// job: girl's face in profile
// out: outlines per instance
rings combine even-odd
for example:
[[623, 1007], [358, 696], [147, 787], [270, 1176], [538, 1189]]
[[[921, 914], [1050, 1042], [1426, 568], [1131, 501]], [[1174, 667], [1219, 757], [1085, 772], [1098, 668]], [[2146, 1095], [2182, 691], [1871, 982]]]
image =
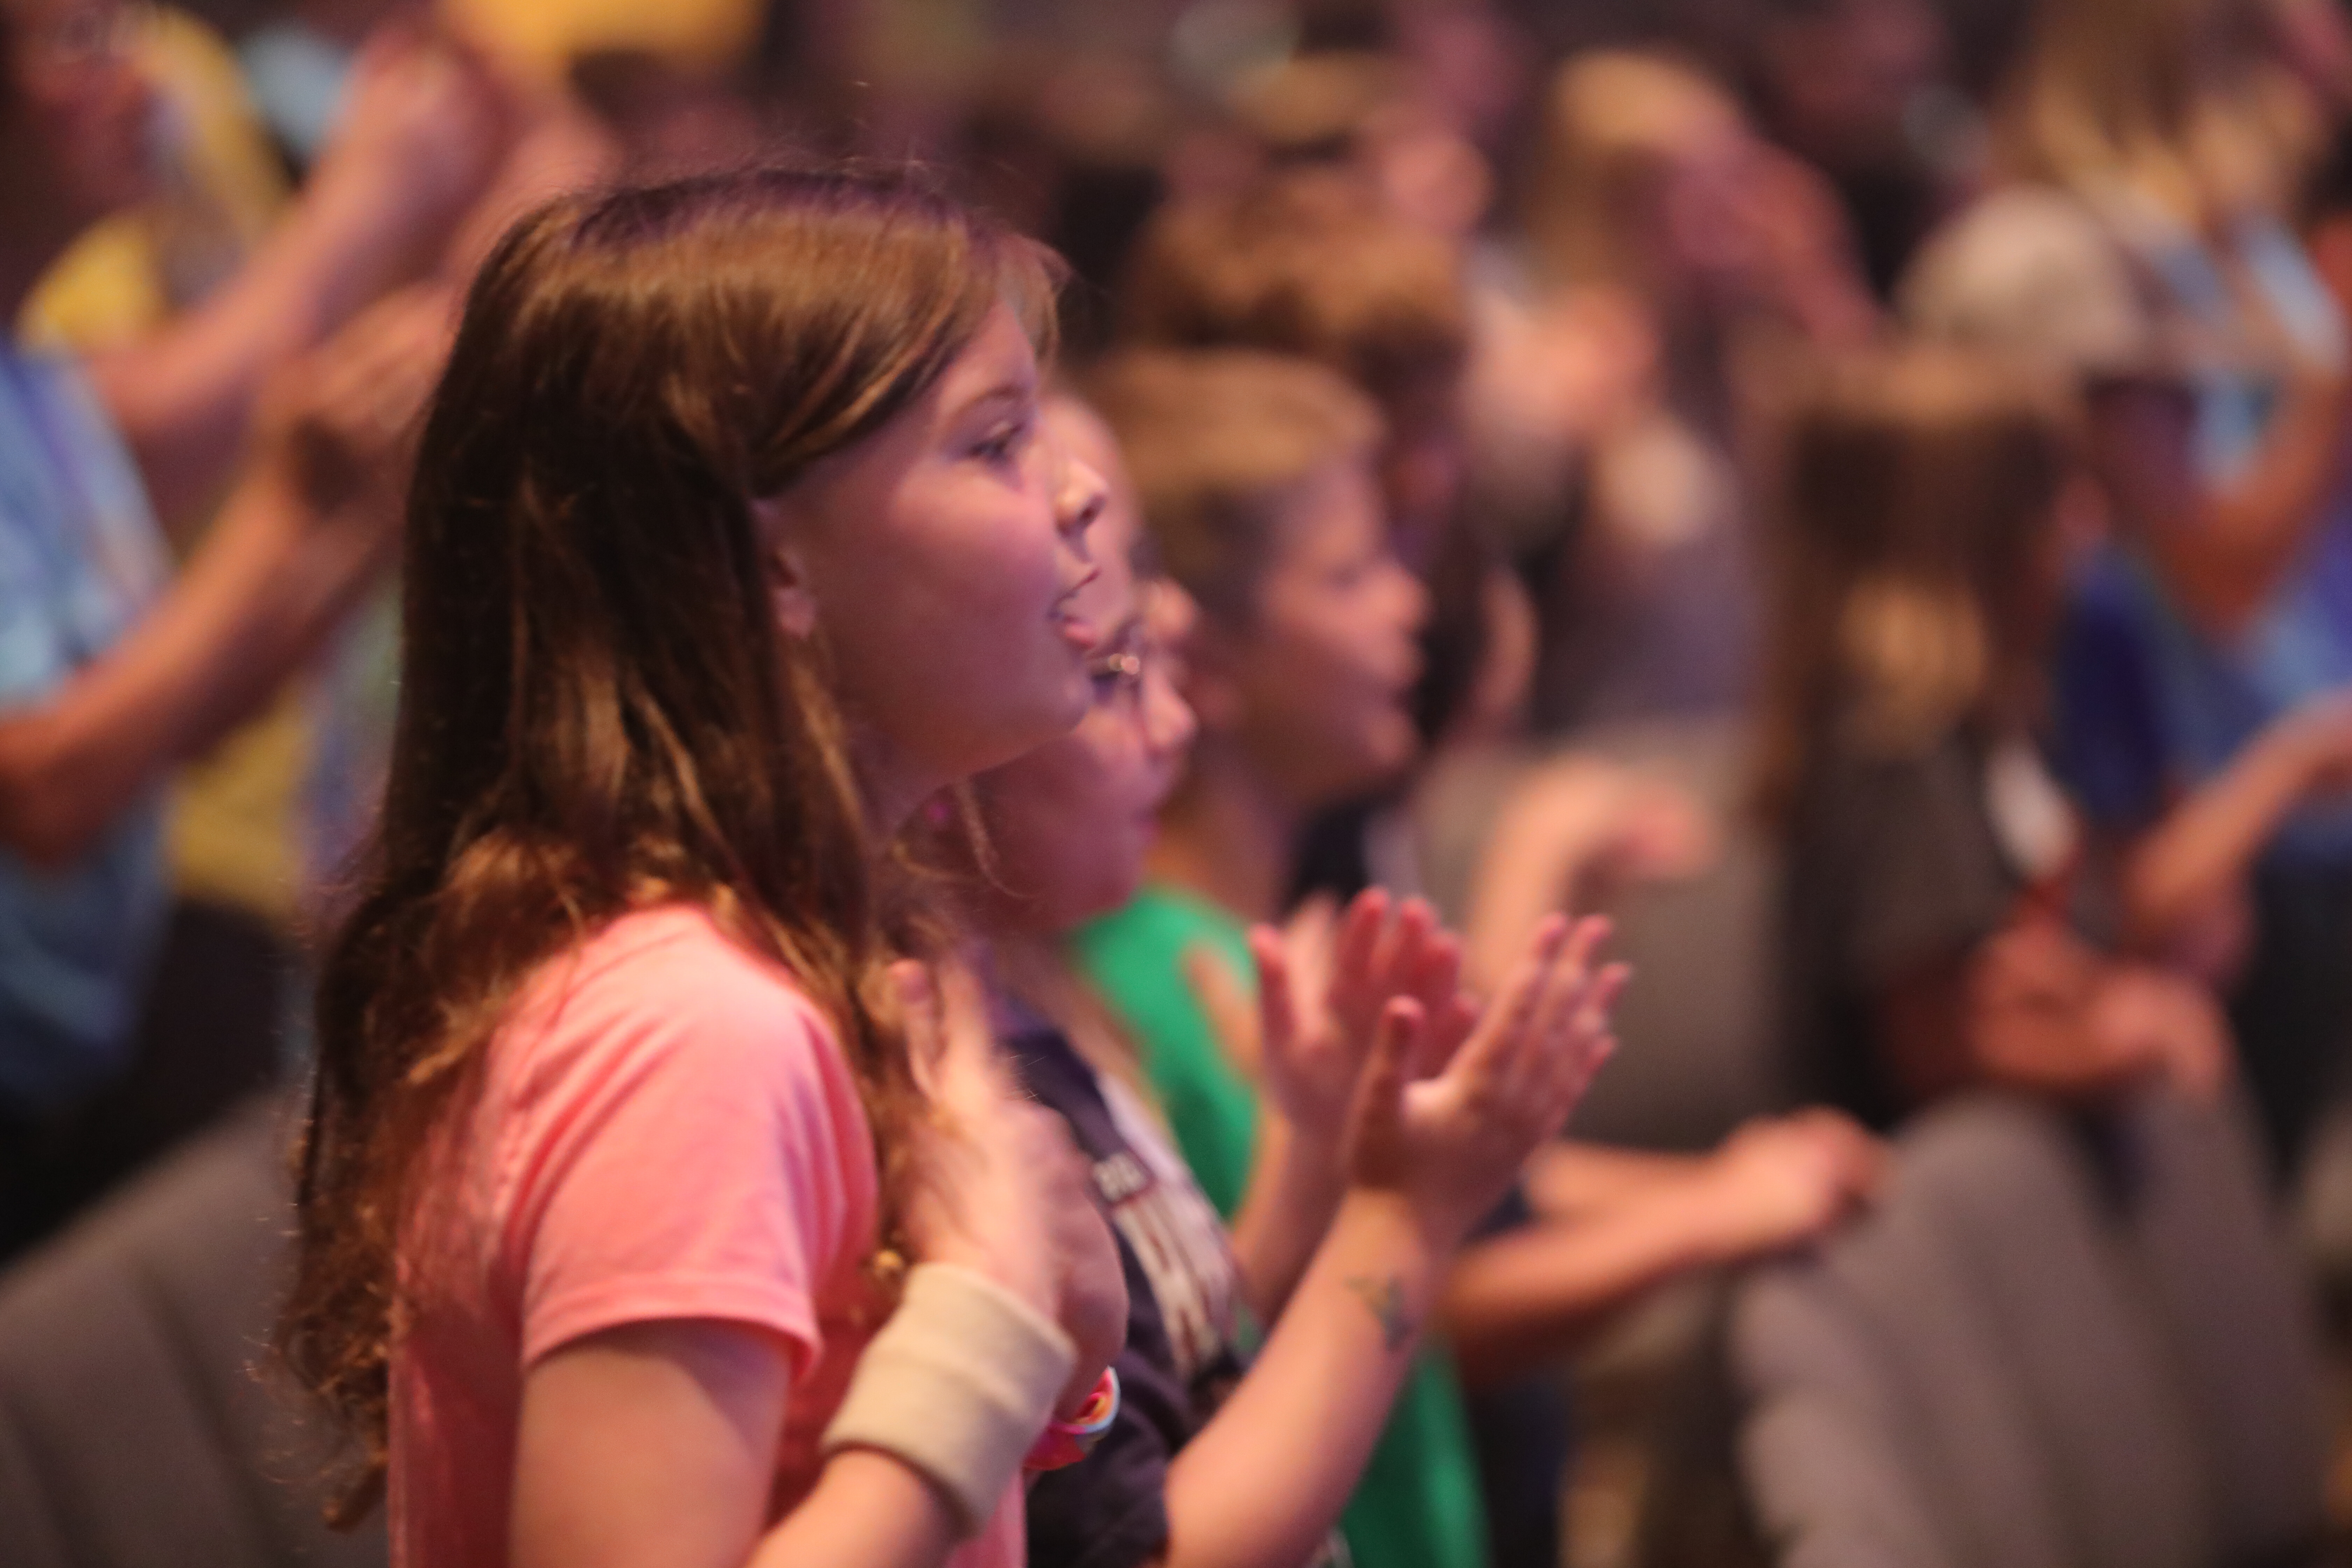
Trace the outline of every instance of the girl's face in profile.
[[1201, 700], [1216, 703], [1215, 723], [1238, 734], [1248, 752], [1291, 801], [1307, 807], [1324, 805], [1383, 783], [1411, 763], [1420, 746], [1406, 704], [1423, 664], [1415, 636], [1428, 613], [1428, 595], [1391, 550], [1379, 494], [1364, 463], [1342, 462], [1320, 472], [1300, 486], [1281, 513], [1267, 564], [1255, 587], [1247, 626], [1218, 628], [1202, 645]]
[[1081, 609], [1079, 593], [1095, 576], [1085, 531], [1105, 501], [1103, 479], [1049, 435], [1040, 419], [1038, 367], [1030, 342], [1011, 309], [1000, 305], [973, 342], [919, 400], [858, 445], [828, 458], [765, 510], [778, 619], [788, 636], [816, 638], [870, 783], [900, 814], [930, 792], [1010, 760], [1069, 730], [1087, 710], [1090, 691], [1087, 660], [1102, 631]]
[[1140, 881], [1159, 809], [1178, 780], [1194, 730], [1192, 713], [1176, 689], [1175, 653], [1191, 625], [1191, 602], [1170, 584], [1138, 582], [1130, 559], [1140, 538], [1140, 521], [1107, 432], [1089, 411], [1066, 398], [1047, 404], [1047, 428], [1110, 479], [1109, 501], [1091, 531], [1100, 575], [1078, 595], [1083, 616], [1107, 629], [1089, 662], [1090, 706], [1076, 730], [982, 778], [980, 788], [999, 877], [1024, 921], [1040, 932], [1060, 932], [1127, 902]]

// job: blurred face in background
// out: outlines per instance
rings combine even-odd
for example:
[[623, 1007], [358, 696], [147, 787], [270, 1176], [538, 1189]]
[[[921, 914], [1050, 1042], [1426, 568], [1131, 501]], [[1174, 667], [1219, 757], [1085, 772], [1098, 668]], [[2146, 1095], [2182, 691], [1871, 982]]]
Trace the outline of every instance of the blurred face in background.
[[150, 189], [152, 94], [131, 55], [142, 13], [112, 0], [0, 0], [0, 226], [12, 244], [36, 242], [58, 246], [97, 220], [142, 199]]
[[1415, 636], [1428, 614], [1427, 592], [1394, 554], [1375, 479], [1364, 462], [1337, 462], [1297, 485], [1282, 509], [1244, 626], [1205, 623], [1196, 640], [1194, 691], [1205, 722], [1231, 734], [1285, 798], [1303, 809], [1331, 804], [1389, 781], [1412, 763], [1419, 743], [1406, 704], [1423, 664]]
[[982, 777], [978, 788], [1002, 886], [1010, 893], [1014, 917], [1034, 932], [1055, 934], [1126, 903], [1139, 886], [1160, 806], [1179, 778], [1194, 731], [1193, 716], [1177, 689], [1177, 658], [1193, 618], [1190, 600], [1164, 580], [1139, 580], [1132, 563], [1142, 532], [1135, 500], [1107, 429], [1082, 404], [1058, 396], [1045, 405], [1047, 432], [1108, 480], [1109, 499], [1089, 532], [1100, 574], [1079, 594], [1078, 613], [1106, 632], [1088, 663], [1089, 709], [1075, 731]]
[[1776, 132], [1796, 151], [1834, 171], [1875, 166], [1902, 159], [1911, 140], [1906, 119], [1924, 91], [1939, 81], [1947, 51], [1943, 20], [1925, 0], [1827, 0], [1819, 5], [1797, 8], [1769, 24], [1759, 43], [1764, 86]]

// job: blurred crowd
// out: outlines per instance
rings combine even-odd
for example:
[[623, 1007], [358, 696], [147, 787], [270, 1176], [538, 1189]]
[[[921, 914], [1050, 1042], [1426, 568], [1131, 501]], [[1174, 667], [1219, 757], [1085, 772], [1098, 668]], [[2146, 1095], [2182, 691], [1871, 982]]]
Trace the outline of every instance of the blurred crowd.
[[[1824, 1236], [1873, 1201], [1889, 1137], [1927, 1107], [1990, 1085], [2083, 1107], [2147, 1088], [2249, 1111], [2281, 1209], [2315, 1201], [2352, 1043], [2352, 19], [2339, 0], [869, 0], [0, 1], [0, 1258], [30, 1249], [121, 1178], [257, 1090], [303, 1077], [310, 955], [380, 801], [397, 697], [400, 538], [411, 445], [472, 273], [512, 220], [554, 194], [774, 160], [909, 161], [1064, 260], [1056, 416], [1140, 517], [1150, 559], [1198, 607], [1174, 632], [1192, 712], [1141, 891], [1068, 938], [1076, 1024], [1130, 1037], [1201, 1189], [1243, 1231], [1258, 1061], [1250, 923], [1282, 926], [1294, 953], [1328, 949], [1337, 906], [1371, 886], [1424, 898], [1464, 935], [1465, 973], [1493, 984], [1550, 911], [1611, 913], [1632, 951], [1620, 1061], [1453, 1276], [1448, 1342], [1407, 1391], [1347, 1527], [1358, 1563], [1559, 1563], [1559, 1480], [1570, 1441], [1554, 1371], [1668, 1281]], [[1274, 552], [1248, 521], [1362, 443], [1370, 518]]]

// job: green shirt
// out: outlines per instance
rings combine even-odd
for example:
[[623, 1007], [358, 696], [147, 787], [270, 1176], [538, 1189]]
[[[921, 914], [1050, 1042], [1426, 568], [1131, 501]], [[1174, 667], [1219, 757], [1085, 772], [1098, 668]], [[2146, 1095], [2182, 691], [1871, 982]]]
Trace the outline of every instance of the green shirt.
[[[1120, 910], [1084, 927], [1075, 941], [1079, 964], [1132, 1035], [1185, 1157], [1203, 1192], [1229, 1221], [1239, 1205], [1251, 1171], [1256, 1113], [1255, 1090], [1228, 1060], [1183, 972], [1188, 954], [1202, 947], [1228, 963], [1243, 986], [1255, 987], [1244, 928], [1214, 905], [1154, 885]], [[1469, 1430], [1458, 1385], [1443, 1354], [1427, 1347], [1421, 1352], [1340, 1524], [1358, 1568], [1486, 1568], [1486, 1519]]]

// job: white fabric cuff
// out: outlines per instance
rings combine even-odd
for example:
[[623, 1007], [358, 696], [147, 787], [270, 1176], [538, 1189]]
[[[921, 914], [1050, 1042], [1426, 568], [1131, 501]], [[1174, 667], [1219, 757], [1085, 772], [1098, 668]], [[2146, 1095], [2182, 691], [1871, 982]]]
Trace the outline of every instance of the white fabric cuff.
[[909, 1270], [900, 1305], [858, 1360], [846, 1396], [822, 1438], [824, 1454], [849, 1447], [872, 1447], [900, 1458], [938, 1484], [959, 1509], [961, 1533], [968, 1538], [987, 1523], [1039, 1435], [1076, 1363], [1076, 1346], [1061, 1329], [1013, 1293], [977, 1272], [952, 1265], [922, 1264]]

